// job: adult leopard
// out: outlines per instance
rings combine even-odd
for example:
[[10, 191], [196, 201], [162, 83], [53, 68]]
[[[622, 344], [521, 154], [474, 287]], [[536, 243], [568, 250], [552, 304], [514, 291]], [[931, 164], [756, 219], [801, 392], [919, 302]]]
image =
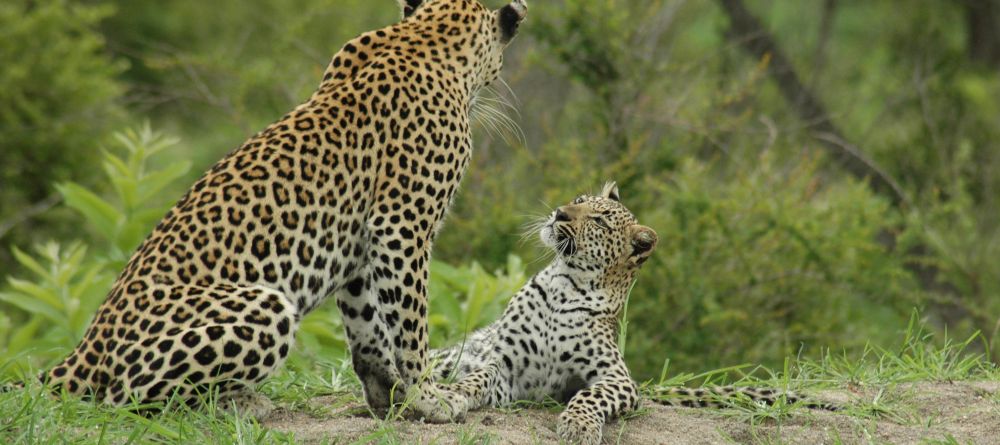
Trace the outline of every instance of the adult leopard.
[[209, 389], [217, 390], [224, 406], [263, 417], [273, 405], [251, 389], [280, 366], [291, 349], [300, 318], [335, 293], [342, 312], [354, 367], [364, 387], [366, 401], [375, 410], [386, 410], [394, 400], [408, 399], [413, 414], [434, 422], [459, 419], [466, 411], [465, 397], [422, 379], [427, 368], [427, 268], [433, 239], [470, 160], [472, 145], [469, 120], [470, 107], [478, 91], [498, 78], [504, 49], [514, 37], [528, 9], [524, 0], [516, 0], [494, 12], [474, 0], [398, 0], [404, 15], [402, 22], [363, 34], [348, 42], [333, 58], [317, 91], [305, 102], [246, 142], [208, 170], [166, 215], [130, 259], [77, 348], [41, 378], [73, 394], [85, 394], [108, 404], [160, 401], [175, 396], [190, 401]]

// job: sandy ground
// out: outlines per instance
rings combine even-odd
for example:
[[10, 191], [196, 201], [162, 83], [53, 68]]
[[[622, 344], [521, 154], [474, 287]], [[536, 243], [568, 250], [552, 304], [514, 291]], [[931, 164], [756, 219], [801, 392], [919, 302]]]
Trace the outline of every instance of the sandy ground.
[[[722, 414], [717, 410], [664, 407], [646, 401], [643, 412], [628, 420], [612, 422], [604, 428], [604, 442], [611, 444], [702, 444], [785, 443], [790, 444], [877, 443], [908, 444], [947, 443], [951, 437], [961, 444], [1000, 444], [1000, 382], [957, 382], [904, 384], [882, 389], [827, 391], [818, 394], [822, 399], [841, 403], [851, 400], [861, 400], [887, 407], [890, 414], [866, 418], [828, 412], [812, 412], [787, 418], [779, 423], [765, 419], [755, 426], [746, 418]], [[493, 443], [513, 444], [556, 443], [555, 427], [558, 412], [545, 410], [488, 410], [471, 413], [464, 424], [434, 425], [404, 421], [386, 423], [361, 413], [360, 407], [353, 406], [322, 415], [280, 409], [263, 424], [267, 427], [292, 434], [302, 443], [342, 443], [369, 442], [380, 427], [395, 431], [401, 443], [458, 443], [460, 437], [490, 437]], [[331, 404], [332, 398], [318, 398], [312, 403], [317, 407]]]

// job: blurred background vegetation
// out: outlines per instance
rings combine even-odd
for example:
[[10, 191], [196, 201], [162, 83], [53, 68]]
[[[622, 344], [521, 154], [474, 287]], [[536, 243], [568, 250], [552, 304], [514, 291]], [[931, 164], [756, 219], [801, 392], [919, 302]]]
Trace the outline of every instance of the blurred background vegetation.
[[[433, 340], [439, 345], [491, 320], [528, 275], [543, 266], [537, 246], [520, 241], [525, 222], [611, 178], [619, 182], [624, 202], [663, 239], [630, 297], [627, 357], [638, 380], [657, 376], [666, 358], [673, 370], [694, 371], [748, 362], [779, 366], [787, 355], [817, 356], [825, 349], [855, 354], [869, 342], [894, 345], [915, 307], [932, 326], [960, 337], [981, 330], [981, 349], [1000, 359], [992, 344], [1000, 326], [1000, 211], [1000, 0], [915, 0], [906, 4], [852, 0], [552, 0], [535, 2], [521, 35], [508, 51], [503, 76], [514, 94], [496, 89], [517, 111], [507, 111], [524, 133], [477, 130], [475, 160], [436, 247], [431, 283]], [[398, 19], [394, 0], [177, 0], [167, 3], [114, 0], [6, 0], [0, 4], [0, 221], [0, 342], [1, 374], [47, 364], [71, 348], [125, 260], [164, 211], [206, 167], [311, 94], [332, 54], [350, 37]], [[344, 356], [342, 333], [335, 307], [329, 304], [305, 320], [293, 366]]]

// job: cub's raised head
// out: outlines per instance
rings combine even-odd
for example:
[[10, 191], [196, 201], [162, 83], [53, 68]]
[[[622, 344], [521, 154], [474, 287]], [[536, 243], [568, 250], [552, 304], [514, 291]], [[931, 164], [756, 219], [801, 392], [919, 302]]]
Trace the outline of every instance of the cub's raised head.
[[541, 230], [541, 238], [544, 244], [554, 249], [569, 266], [586, 270], [601, 271], [623, 266], [636, 269], [650, 257], [658, 240], [657, 233], [650, 228], [639, 224], [635, 216], [621, 203], [617, 187], [614, 182], [608, 182], [599, 195], [581, 195], [569, 203], [556, 209], [550, 216]]

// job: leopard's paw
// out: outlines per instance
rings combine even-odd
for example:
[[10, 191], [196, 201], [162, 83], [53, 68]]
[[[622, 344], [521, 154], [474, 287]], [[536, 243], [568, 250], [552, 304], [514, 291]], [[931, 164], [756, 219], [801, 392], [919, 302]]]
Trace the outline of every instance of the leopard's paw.
[[407, 394], [409, 417], [421, 419], [429, 423], [439, 423], [462, 422], [469, 408], [469, 400], [463, 395], [450, 389], [445, 385], [428, 382], [412, 386], [408, 389]]
[[253, 390], [247, 389], [230, 395], [220, 401], [220, 407], [226, 412], [241, 416], [248, 416], [260, 420], [265, 418], [276, 408], [271, 400], [265, 396]]
[[577, 445], [597, 445], [601, 443], [602, 437], [602, 426], [600, 422], [593, 418], [580, 416], [568, 411], [564, 411], [560, 416], [557, 431], [562, 443]]

